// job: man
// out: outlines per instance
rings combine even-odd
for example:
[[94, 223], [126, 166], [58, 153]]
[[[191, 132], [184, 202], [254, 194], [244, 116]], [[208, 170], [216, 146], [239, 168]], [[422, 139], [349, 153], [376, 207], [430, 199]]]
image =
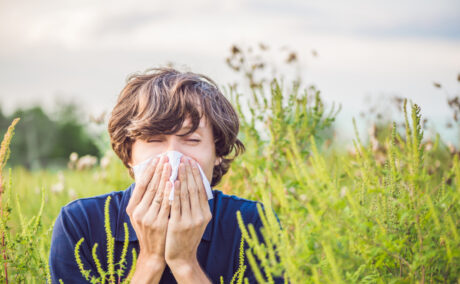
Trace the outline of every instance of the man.
[[[225, 283], [229, 283], [239, 267], [239, 252], [241, 233], [237, 223], [236, 212], [240, 211], [246, 224], [252, 223], [261, 240], [260, 228], [262, 224], [256, 208], [257, 202], [223, 194], [220, 190], [213, 190], [210, 200], [206, 194], [205, 184], [217, 185], [235, 157], [244, 152], [244, 145], [237, 137], [239, 126], [238, 116], [231, 105], [212, 80], [205, 76], [189, 72], [183, 73], [170, 68], [157, 68], [143, 74], [132, 75], [122, 91], [112, 112], [108, 127], [113, 150], [123, 162], [135, 182], [125, 190], [73, 201], [62, 208], [54, 226], [50, 256], [50, 269], [53, 283], [61, 279], [66, 283], [87, 283], [80, 271], [74, 255], [75, 244], [83, 237], [79, 254], [84, 270], [91, 270], [91, 275], [97, 276], [98, 266], [93, 257], [94, 252], [100, 261], [102, 270], [107, 271], [107, 242], [104, 226], [104, 205], [106, 198], [110, 195], [110, 226], [115, 239], [115, 262], [121, 257], [124, 238], [124, 223], [128, 224], [129, 238], [128, 252], [134, 248], [137, 253], [136, 267], [131, 283], [219, 283], [222, 276]], [[182, 154], [177, 171], [177, 180], [171, 180], [172, 168], [167, 156], [161, 154], [173, 152]], [[245, 275], [251, 283], [255, 283], [255, 277], [247, 261]], [[149, 160], [144, 172], [135, 175], [134, 167]], [[128, 253], [126, 267], [131, 267], [133, 260], [132, 254]], [[232, 151], [236, 152], [233, 157], [229, 157]], [[128, 276], [126, 271], [120, 279]], [[93, 251], [96, 242], [99, 247]]]

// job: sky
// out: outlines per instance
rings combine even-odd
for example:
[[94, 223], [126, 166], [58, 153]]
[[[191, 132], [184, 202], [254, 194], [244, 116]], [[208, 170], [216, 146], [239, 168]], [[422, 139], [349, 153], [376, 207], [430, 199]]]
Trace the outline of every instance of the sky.
[[[338, 120], [350, 133], [351, 119], [368, 107], [370, 101], [385, 108], [384, 101], [393, 96], [407, 97], [421, 106], [423, 115], [442, 125], [450, 114], [445, 98], [460, 93], [457, 76], [460, 72], [460, 1], [450, 0], [369, 1], [359, 0], [340, 1], [245, 0], [95, 1], [68, 1], [64, 0], [18, 1], [0, 0], [0, 103], [5, 114], [18, 108], [38, 104], [50, 108], [56, 99], [77, 101], [90, 113], [97, 115], [104, 111], [110, 111], [129, 74], [171, 62], [181, 68], [208, 75], [223, 86], [235, 80], [235, 75], [225, 64], [231, 45], [256, 46], [260, 41], [279, 51], [284, 45], [298, 52], [304, 81], [318, 88], [326, 102], [343, 105]], [[441, 83], [443, 89], [434, 88], [433, 82]], [[312, 50], [319, 55], [313, 57]]]

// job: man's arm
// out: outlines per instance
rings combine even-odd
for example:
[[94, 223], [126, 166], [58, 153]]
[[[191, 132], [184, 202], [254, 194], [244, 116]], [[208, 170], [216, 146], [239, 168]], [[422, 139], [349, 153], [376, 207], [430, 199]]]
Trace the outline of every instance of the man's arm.
[[208, 283], [210, 284], [211, 282], [199, 264], [198, 260], [188, 262], [180, 263], [171, 263], [171, 269], [174, 276], [177, 282], [183, 284], [188, 283], [192, 284], [193, 283], [200, 283], [204, 284]]
[[136, 263], [136, 269], [132, 279], [131, 278], [131, 283], [135, 284], [146, 283], [159, 283], [162, 275], [165, 268], [165, 263], [163, 259], [153, 259], [146, 256], [141, 253]]
[[199, 264], [197, 258], [197, 249], [207, 225], [212, 217], [202, 179], [196, 162], [184, 156], [179, 166], [179, 180], [175, 182], [174, 198], [171, 209], [171, 216], [169, 221], [168, 228], [165, 252], [165, 258], [177, 282], [181, 284], [188, 283], [200, 283], [205, 284], [211, 282]]
[[166, 264], [164, 257], [165, 242], [168, 219], [168, 215], [170, 211], [169, 199], [168, 199], [171, 189], [171, 184], [168, 180], [170, 173], [170, 167], [167, 156], [163, 156], [161, 159], [155, 158], [152, 162], [151, 166], [146, 169], [134, 189], [126, 210], [139, 240], [140, 252], [139, 258], [136, 263], [136, 269], [131, 282], [136, 284], [145, 283], [159, 283], [165, 268]]

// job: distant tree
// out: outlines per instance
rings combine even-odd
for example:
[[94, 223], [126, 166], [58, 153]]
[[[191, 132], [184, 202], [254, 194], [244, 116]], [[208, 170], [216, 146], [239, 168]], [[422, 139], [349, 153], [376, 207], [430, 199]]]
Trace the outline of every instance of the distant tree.
[[82, 155], [88, 154], [100, 157], [96, 144], [86, 130], [86, 126], [81, 119], [83, 117], [78, 106], [74, 103], [59, 103], [56, 113], [49, 115], [39, 106], [23, 109], [18, 109], [9, 116], [4, 116], [0, 109], [0, 133], [2, 136], [10, 122], [16, 117], [20, 117], [21, 120], [16, 127], [15, 132], [15, 139], [11, 146], [11, 152], [13, 153], [9, 162], [10, 166], [21, 165], [30, 169], [36, 169], [44, 167], [61, 167], [66, 165], [69, 156], [72, 152], [76, 152]]

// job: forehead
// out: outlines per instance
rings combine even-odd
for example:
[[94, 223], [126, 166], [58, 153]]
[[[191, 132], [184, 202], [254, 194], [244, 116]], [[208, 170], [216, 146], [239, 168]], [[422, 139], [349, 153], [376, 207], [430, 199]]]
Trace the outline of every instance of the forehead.
[[[198, 129], [201, 129], [206, 128], [207, 124], [207, 119], [204, 117], [202, 117], [199, 123]], [[184, 121], [183, 126], [182, 124], [182, 129], [187, 128], [191, 128], [192, 124], [191, 125], [191, 120], [190, 118], [186, 118]]]

